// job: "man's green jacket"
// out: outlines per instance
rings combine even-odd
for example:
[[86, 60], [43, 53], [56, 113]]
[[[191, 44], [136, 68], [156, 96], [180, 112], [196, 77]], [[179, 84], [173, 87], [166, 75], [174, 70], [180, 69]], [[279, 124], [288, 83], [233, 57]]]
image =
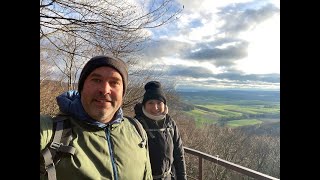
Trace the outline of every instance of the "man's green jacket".
[[[121, 180], [147, 180], [152, 179], [151, 165], [150, 165], [148, 149], [147, 145], [144, 147], [139, 146], [141, 138], [135, 126], [126, 118], [122, 119], [122, 123], [116, 123], [106, 127], [102, 128], [88, 124], [83, 121], [76, 120], [70, 117], [70, 122], [72, 129], [72, 134], [73, 138], [70, 143], [76, 150], [75, 154], [71, 156], [62, 157], [60, 161], [56, 166], [57, 180], [70, 180], [75, 179], [79, 180], [83, 179], [102, 180], [112, 180], [116, 179]], [[44, 149], [52, 137], [53, 133], [52, 129], [53, 125], [51, 117], [40, 115], [40, 151]], [[40, 175], [41, 179], [47, 179], [46, 176]], [[143, 131], [145, 136], [147, 135], [143, 129]]]

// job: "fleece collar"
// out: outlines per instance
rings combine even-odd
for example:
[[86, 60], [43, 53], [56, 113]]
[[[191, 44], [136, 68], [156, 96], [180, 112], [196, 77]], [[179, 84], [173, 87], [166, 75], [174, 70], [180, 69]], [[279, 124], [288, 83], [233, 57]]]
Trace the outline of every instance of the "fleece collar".
[[142, 111], [145, 116], [153, 120], [158, 121], [163, 119], [167, 116], [165, 115], [168, 114], [168, 108], [166, 104], [165, 106], [165, 111], [160, 115], [156, 116], [149, 113], [145, 110], [144, 106], [142, 106]]

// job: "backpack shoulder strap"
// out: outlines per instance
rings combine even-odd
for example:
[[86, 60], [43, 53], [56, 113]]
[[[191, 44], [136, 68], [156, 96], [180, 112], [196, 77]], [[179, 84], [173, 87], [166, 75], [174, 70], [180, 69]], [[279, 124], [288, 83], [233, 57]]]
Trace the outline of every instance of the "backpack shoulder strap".
[[139, 134], [142, 139], [141, 143], [140, 144], [139, 143], [140, 147], [145, 147], [146, 143], [146, 138], [144, 133], [143, 132], [143, 127], [139, 121], [135, 118], [132, 118], [128, 116], [125, 116], [135, 127], [137, 130]]
[[174, 135], [174, 124], [172, 119], [170, 119], [172, 118], [167, 115], [166, 117], [168, 120], [169, 121], [167, 125], [167, 129], [170, 133], [173, 138]]
[[[69, 116], [65, 115], [60, 115], [60, 114], [58, 115], [52, 119], [53, 121], [53, 137], [46, 147], [41, 153], [43, 157], [44, 163], [44, 168], [46, 172], [48, 175], [48, 180], [56, 180], [56, 173], [55, 166], [60, 160], [60, 155], [62, 155], [58, 152], [67, 153], [73, 155], [74, 155], [75, 151], [75, 147], [69, 146], [69, 144], [72, 139], [72, 135], [71, 128], [69, 120]], [[40, 172], [44, 170], [40, 168]]]
[[146, 132], [149, 136], [149, 138], [150, 138], [154, 139], [155, 137], [153, 133], [152, 134], [153, 129], [150, 129], [146, 122], [143, 118], [140, 119], [134, 118], [141, 123], [144, 128]]

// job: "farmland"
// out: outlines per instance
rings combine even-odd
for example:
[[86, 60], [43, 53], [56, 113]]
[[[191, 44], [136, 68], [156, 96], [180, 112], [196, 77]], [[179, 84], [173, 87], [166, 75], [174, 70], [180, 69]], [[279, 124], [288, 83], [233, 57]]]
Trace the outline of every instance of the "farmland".
[[224, 126], [236, 127], [279, 122], [280, 120], [280, 104], [279, 91], [229, 91], [217, 91], [195, 92], [180, 92], [180, 95], [184, 102], [192, 105], [193, 109], [184, 111], [189, 115], [193, 117], [198, 125], [205, 124], [215, 124], [219, 125]]

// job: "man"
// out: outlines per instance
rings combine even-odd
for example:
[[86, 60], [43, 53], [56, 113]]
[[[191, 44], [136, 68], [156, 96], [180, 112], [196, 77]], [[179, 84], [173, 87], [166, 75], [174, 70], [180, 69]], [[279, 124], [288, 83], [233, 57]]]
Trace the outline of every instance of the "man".
[[[54, 179], [55, 174], [57, 179], [107, 179], [118, 180], [135, 179], [139, 180], [144, 179], [152, 179], [151, 167], [149, 159], [148, 148], [140, 139], [148, 139], [140, 136], [137, 129], [133, 123], [123, 116], [123, 112], [121, 107], [127, 87], [128, 79], [128, 73], [126, 64], [120, 59], [108, 56], [96, 56], [89, 60], [84, 67], [80, 75], [78, 86], [78, 91], [69, 91], [57, 97], [57, 103], [62, 114], [68, 115], [72, 131], [72, 139], [69, 144], [73, 147], [68, 149], [75, 154], [71, 155], [65, 154], [57, 164], [48, 163], [48, 156], [44, 155], [44, 159], [46, 166], [47, 173], [40, 176], [44, 178]], [[53, 135], [53, 124], [52, 118], [45, 116], [40, 116], [40, 151], [44, 154], [49, 154], [44, 149], [49, 146], [56, 147], [55, 144], [49, 143]], [[55, 173], [50, 170], [55, 167]], [[143, 129], [143, 135], [147, 135]]]

